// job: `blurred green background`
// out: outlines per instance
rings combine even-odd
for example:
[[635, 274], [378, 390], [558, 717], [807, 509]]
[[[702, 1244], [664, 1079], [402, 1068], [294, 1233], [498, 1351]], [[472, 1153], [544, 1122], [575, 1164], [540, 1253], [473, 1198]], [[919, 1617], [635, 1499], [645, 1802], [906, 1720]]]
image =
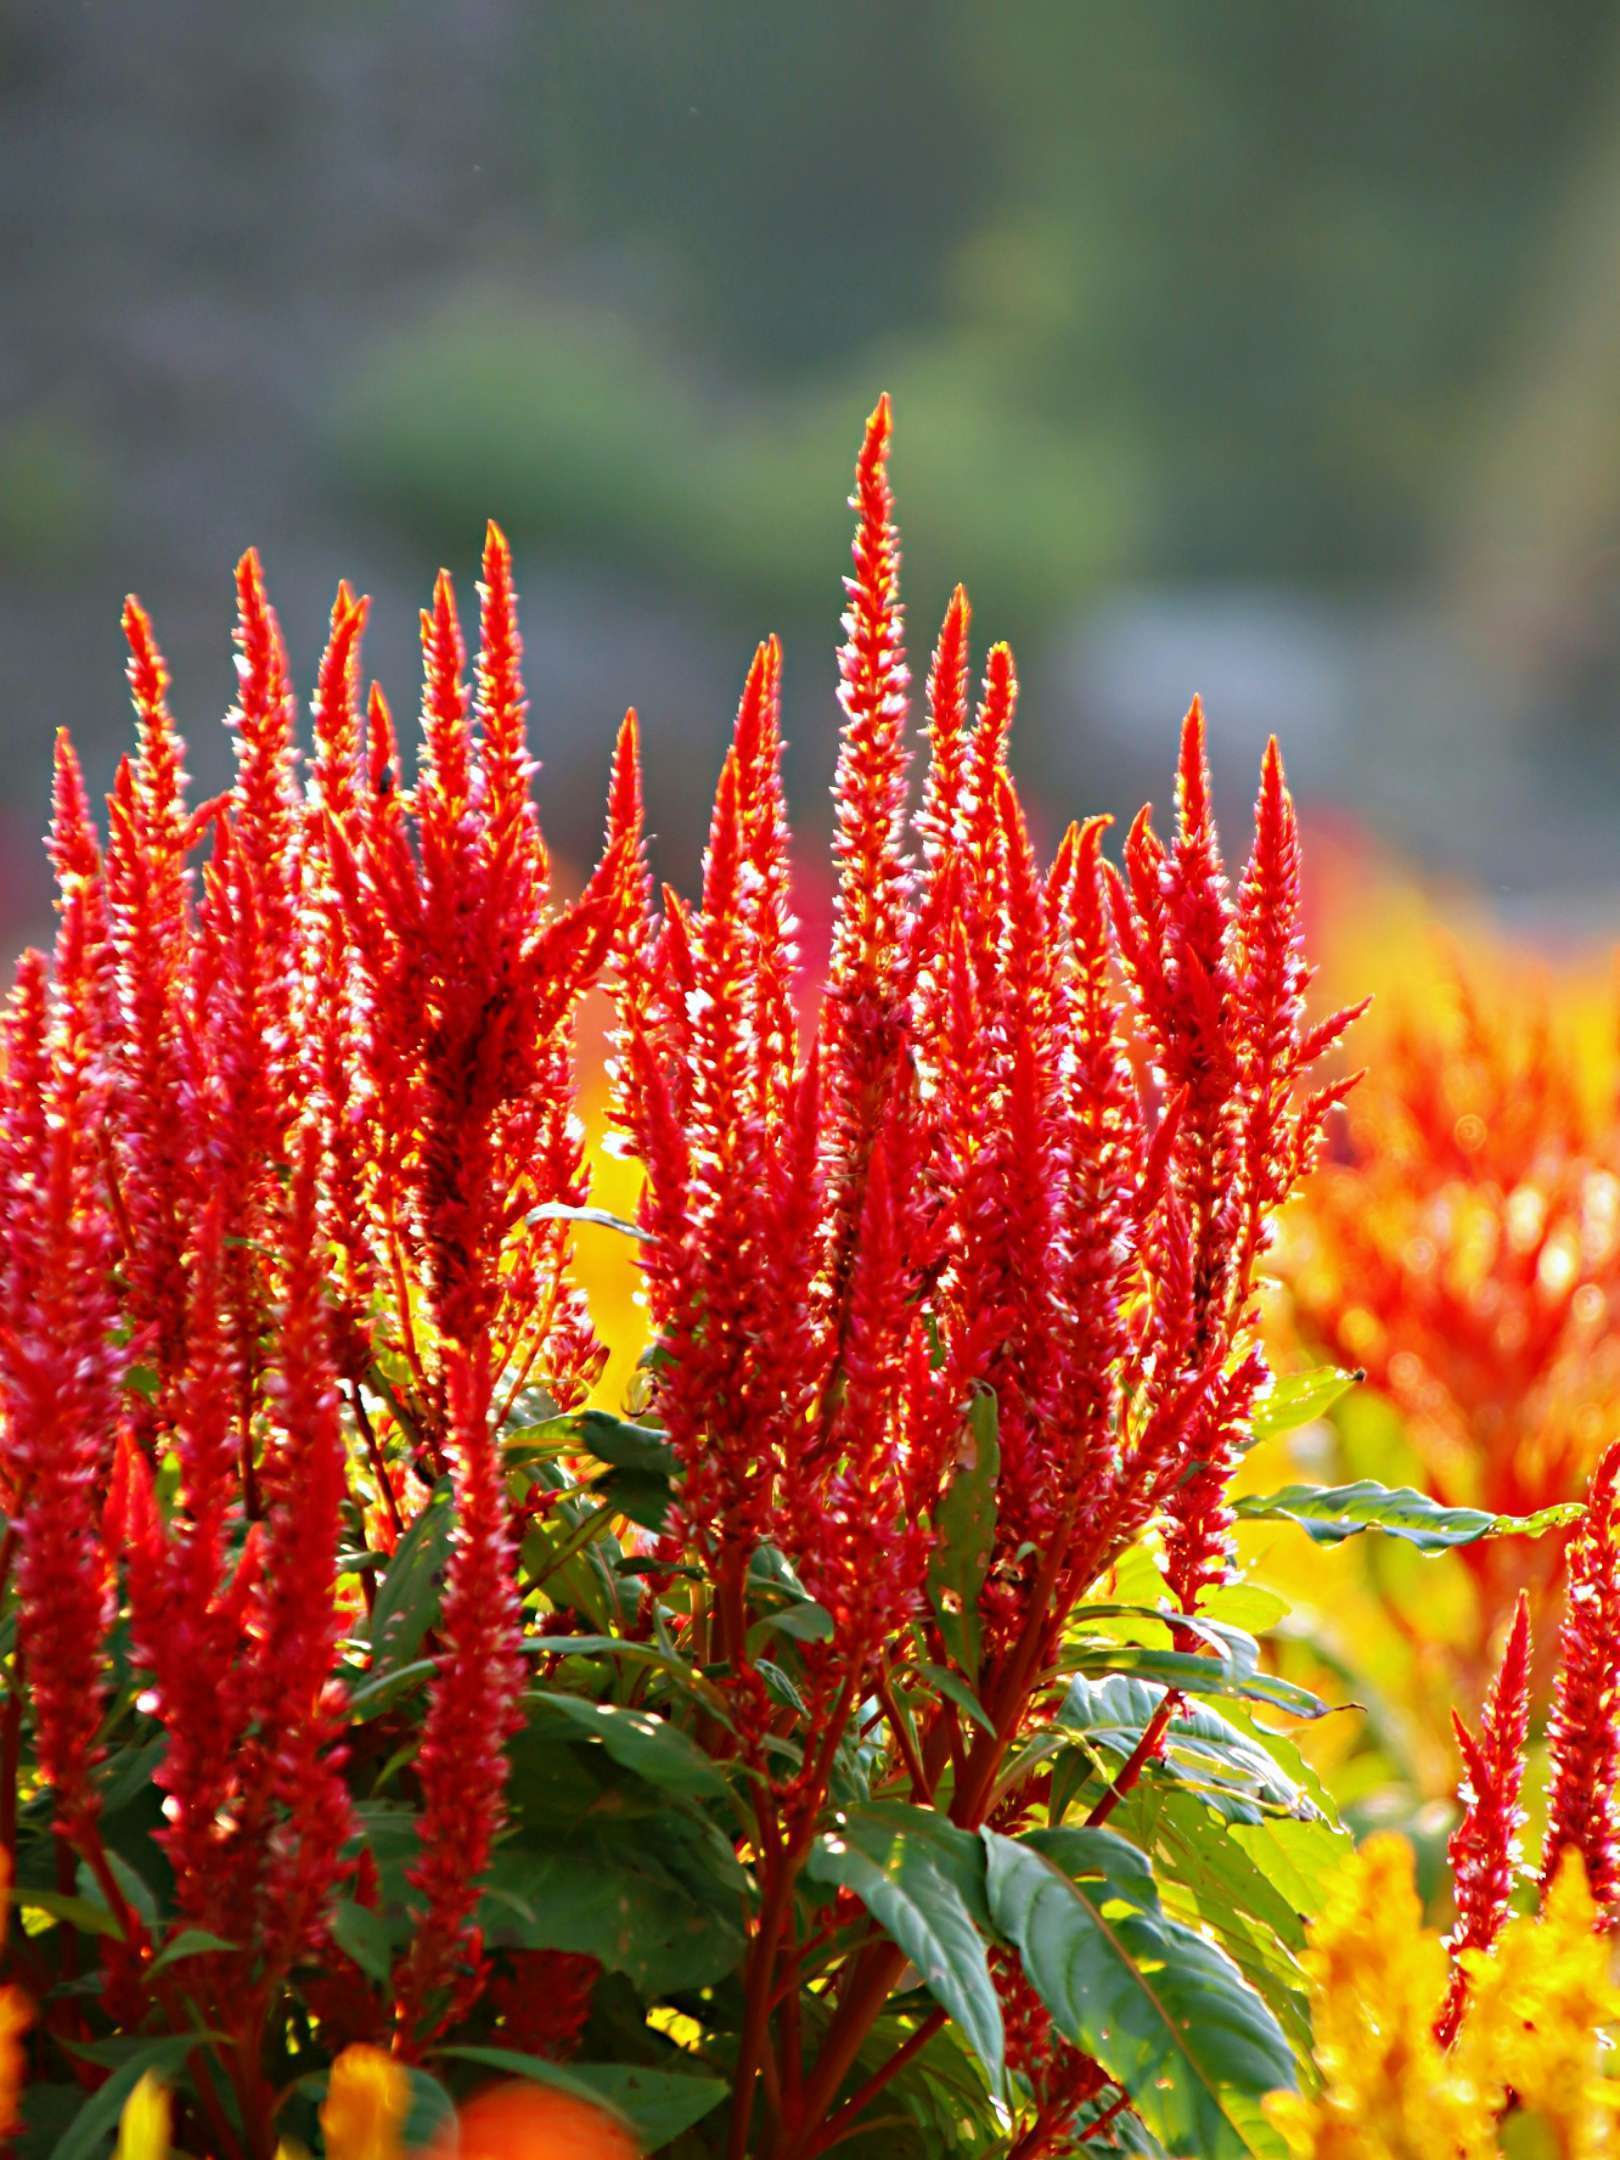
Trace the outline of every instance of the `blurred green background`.
[[1020, 757], [1049, 819], [1163, 792], [1177, 718], [1193, 688], [1206, 695], [1228, 803], [1240, 801], [1265, 731], [1280, 728], [1304, 797], [1562, 924], [1611, 906], [1620, 767], [1620, 14], [1596, 0], [1368, 0], [1328, 10], [1257, 0], [1055, 0], [775, 6], [735, 0], [285, 0], [269, 9], [205, 0], [0, 3], [0, 913], [12, 941], [41, 920], [46, 881], [35, 851], [53, 726], [70, 724], [101, 787], [126, 736], [117, 607], [131, 585], [156, 613], [200, 783], [224, 773], [231, 561], [257, 541], [306, 687], [339, 574], [377, 596], [371, 664], [408, 708], [415, 610], [442, 560], [471, 588], [483, 517], [506, 522], [518, 552], [548, 823], [562, 852], [586, 852], [618, 711], [642, 708], [664, 867], [687, 878], [747, 649], [768, 628], [786, 635], [794, 785], [808, 825], [825, 816], [849, 463], [875, 391], [890, 389], [917, 674], [954, 578], [968, 581], [981, 633], [1014, 638], [1026, 693]]

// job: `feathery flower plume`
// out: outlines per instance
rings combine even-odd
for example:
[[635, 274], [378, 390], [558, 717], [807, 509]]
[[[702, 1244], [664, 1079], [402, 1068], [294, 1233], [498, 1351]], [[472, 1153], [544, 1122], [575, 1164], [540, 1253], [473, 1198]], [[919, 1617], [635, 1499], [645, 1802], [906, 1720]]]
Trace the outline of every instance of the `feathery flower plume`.
[[1559, 1639], [1560, 1667], [1549, 1731], [1550, 1776], [1547, 1831], [1542, 1870], [1543, 1889], [1552, 1884], [1563, 1854], [1571, 1848], [1580, 1853], [1591, 1894], [1601, 1909], [1611, 1907], [1620, 1888], [1620, 1854], [1614, 1818], [1615, 1787], [1620, 1771], [1620, 1729], [1616, 1715], [1620, 1689], [1620, 1523], [1617, 1519], [1617, 1483], [1620, 1479], [1620, 1441], [1613, 1441], [1600, 1459], [1588, 1488], [1586, 1514], [1569, 1548], [1566, 1608]]
[[889, 400], [883, 396], [868, 421], [850, 501], [858, 519], [840, 655], [840, 702], [845, 718], [834, 790], [839, 883], [823, 1028], [823, 1078], [830, 1215], [825, 1266], [826, 1297], [833, 1338], [841, 1337], [867, 1165], [887, 1088], [903, 1050], [906, 1017], [901, 981], [908, 866], [904, 850], [909, 672], [905, 660], [899, 586], [899, 551], [887, 466], [892, 427]]
[[1490, 1950], [1505, 1923], [1519, 1864], [1519, 1834], [1525, 1818], [1519, 1799], [1524, 1767], [1523, 1752], [1528, 1729], [1530, 1626], [1528, 1600], [1520, 1595], [1499, 1671], [1483, 1711], [1477, 1739], [1454, 1711], [1453, 1726], [1465, 1769], [1461, 1792], [1465, 1812], [1448, 1843], [1457, 1919], [1446, 1944], [1453, 1964], [1447, 1998], [1436, 2027], [1436, 2037], [1445, 2048], [1455, 2041], [1467, 2000], [1468, 1977], [1461, 1953]]
[[422, 1794], [420, 1853], [409, 1878], [423, 1901], [399, 1999], [400, 2024], [407, 2045], [415, 2036], [436, 1989], [454, 1977], [463, 1956], [470, 1966], [454, 1996], [454, 2008], [465, 2010], [482, 1980], [482, 1946], [469, 1921], [479, 1897], [479, 1882], [504, 1817], [505, 1745], [521, 1720], [517, 1706], [523, 1683], [519, 1615], [498, 1443], [490, 1426], [490, 1374], [475, 1354], [457, 1349], [450, 1365], [449, 1395], [457, 1522], [440, 1632], [443, 1644], [416, 1763]]
[[119, 1417], [112, 1262], [115, 1247], [99, 1143], [106, 1112], [106, 1078], [100, 1053], [102, 908], [99, 871], [69, 781], [61, 787], [53, 850], [60, 886], [60, 920], [52, 968], [37, 952], [24, 955], [6, 1019], [0, 1121], [0, 1218], [8, 1228], [0, 1277], [0, 1468], [18, 1541], [15, 1576], [41, 1776], [53, 1790], [58, 1826], [69, 1838], [89, 1832], [97, 1809], [91, 1778], [105, 1691], [102, 1639], [109, 1616], [110, 1571], [100, 1532], [99, 1487], [110, 1466]]
[[342, 1696], [331, 1674], [337, 1637], [336, 1554], [347, 1472], [334, 1349], [323, 1293], [324, 1260], [317, 1219], [318, 1138], [308, 1127], [299, 1139], [284, 1233], [285, 1280], [276, 1328], [276, 1351], [265, 1389], [272, 1431], [261, 1466], [261, 1490], [266, 1513], [263, 1564], [254, 1629], [258, 1654], [252, 1700], [258, 1735], [247, 1797], [247, 1828], [267, 1840], [262, 1936], [273, 1964], [319, 1942], [338, 1876], [338, 1853], [351, 1827], [349, 1799], [342, 1777]]

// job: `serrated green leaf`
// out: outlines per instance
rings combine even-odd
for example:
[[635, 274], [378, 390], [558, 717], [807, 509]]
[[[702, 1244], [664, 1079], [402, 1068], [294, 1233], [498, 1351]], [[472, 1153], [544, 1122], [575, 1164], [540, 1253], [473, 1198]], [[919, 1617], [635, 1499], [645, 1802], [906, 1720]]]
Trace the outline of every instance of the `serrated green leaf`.
[[977, 1683], [982, 1652], [982, 1625], [978, 1607], [993, 1550], [997, 1520], [997, 1486], [1000, 1468], [997, 1407], [993, 1393], [981, 1389], [970, 1403], [958, 1468], [938, 1511], [937, 1541], [929, 1560], [927, 1594], [948, 1651], [971, 1683]]
[[994, 1923], [1018, 1948], [1025, 1972], [1065, 2037], [1091, 2055], [1131, 2096], [1133, 2105], [1170, 2150], [1196, 2152], [1202, 2160], [1243, 2160], [1282, 2153], [1282, 2142], [1264, 2121], [1261, 2096], [1296, 2084], [1292, 2054], [1273, 2014], [1224, 1953], [1196, 1931], [1164, 1914], [1148, 1862], [1136, 1848], [1107, 1829], [1057, 1829], [1013, 1839], [986, 1829], [987, 1892]]
[[721, 1798], [730, 1790], [718, 1767], [684, 1731], [645, 1710], [621, 1707], [555, 1691], [531, 1690], [526, 1698], [531, 1725], [543, 1728], [546, 1721], [576, 1737], [600, 1743], [615, 1761], [663, 1789], [688, 1797]]
[[1233, 1503], [1234, 1512], [1245, 1520], [1289, 1519], [1298, 1523], [1316, 1543], [1335, 1544], [1373, 1529], [1397, 1537], [1430, 1555], [1491, 1538], [1509, 1535], [1539, 1536], [1577, 1522], [1585, 1510], [1579, 1502], [1556, 1505], [1521, 1518], [1464, 1507], [1448, 1507], [1432, 1497], [1407, 1487], [1389, 1488], [1368, 1479], [1334, 1488], [1295, 1484], [1268, 1495], [1240, 1495]]
[[1251, 1416], [1251, 1429], [1255, 1443], [1273, 1438], [1319, 1419], [1364, 1379], [1362, 1372], [1326, 1365], [1278, 1380], [1254, 1404]]
[[931, 1811], [895, 1804], [850, 1809], [814, 1845], [804, 1871], [808, 1880], [851, 1890], [913, 1963], [924, 1986], [957, 2023], [984, 2065], [993, 2092], [1000, 2089], [1004, 2070], [1004, 2033], [1000, 2006], [974, 1907], [986, 1918], [981, 1884], [982, 1860], [969, 1833], [958, 1831]]

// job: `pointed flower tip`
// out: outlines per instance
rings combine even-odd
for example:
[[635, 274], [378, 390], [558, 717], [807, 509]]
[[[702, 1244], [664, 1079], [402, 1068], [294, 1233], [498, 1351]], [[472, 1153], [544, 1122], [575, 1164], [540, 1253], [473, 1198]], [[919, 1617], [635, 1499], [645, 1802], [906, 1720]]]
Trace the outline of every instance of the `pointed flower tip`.
[[368, 615], [371, 603], [369, 595], [358, 594], [346, 579], [340, 581], [335, 594], [330, 620], [334, 632], [363, 626]]
[[1017, 687], [1015, 661], [1011, 645], [1006, 641], [1000, 641], [991, 646], [986, 658], [986, 672], [987, 684], [992, 691], [1015, 692]]
[[250, 546], [239, 559], [235, 571], [235, 582], [240, 606], [244, 614], [261, 614], [268, 604], [261, 560], [257, 547]]
[[868, 419], [857, 465], [857, 481], [863, 488], [882, 484], [885, 478], [887, 461], [892, 435], [892, 419], [888, 394], [884, 392]]
[[511, 548], [503, 529], [493, 518], [486, 523], [483, 559], [487, 577], [493, 565], [509, 567], [511, 560]]
[[639, 836], [643, 807], [639, 749], [639, 721], [634, 707], [627, 709], [616, 739], [610, 773], [608, 827], [609, 842], [633, 840]]
[[1209, 815], [1210, 780], [1207, 758], [1207, 729], [1201, 699], [1195, 695], [1183, 721], [1178, 768], [1178, 805], [1184, 826], [1196, 827], [1204, 823]]

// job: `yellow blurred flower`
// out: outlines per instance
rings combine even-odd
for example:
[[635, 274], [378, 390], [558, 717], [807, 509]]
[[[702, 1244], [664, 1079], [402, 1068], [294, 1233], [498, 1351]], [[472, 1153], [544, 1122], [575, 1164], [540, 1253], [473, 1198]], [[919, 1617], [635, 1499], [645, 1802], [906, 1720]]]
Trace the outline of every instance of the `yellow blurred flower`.
[[150, 2071], [142, 2077], [131, 2092], [122, 2111], [114, 2160], [168, 2160], [172, 2124], [171, 2103], [167, 2088]]
[[1499, 2153], [1532, 2150], [1558, 2160], [1614, 2160], [1620, 2153], [1616, 2093], [1599, 2070], [1603, 2029], [1620, 2019], [1610, 1940], [1600, 1927], [1577, 1855], [1567, 1857], [1538, 1916], [1512, 1920], [1490, 1953], [1464, 1952], [1472, 1993], [1458, 2045], [1447, 2055], [1432, 2031], [1448, 1978], [1444, 1945], [1423, 1923], [1410, 1848], [1402, 1838], [1382, 1834], [1369, 1839], [1341, 1872], [1311, 1934], [1304, 1961], [1310, 1985], [1319, 2091], [1271, 2095], [1265, 2106], [1292, 2160], [1494, 2160]]
[[1410, 1849], [1402, 1838], [1371, 1837], [1341, 1872], [1312, 1932], [1304, 1960], [1310, 1983], [1320, 2093], [1272, 2095], [1266, 2111], [1285, 2139], [1291, 2160], [1488, 2160], [1497, 2149], [1479, 2093], [1441, 2051], [1431, 2030], [1447, 1981], [1444, 1945], [1423, 1927]]
[[1612, 1940], [1601, 1930], [1579, 1857], [1570, 1851], [1551, 1886], [1540, 1916], [1513, 1921], [1490, 1953], [1465, 1952], [1462, 1961], [1470, 1976], [1471, 2000], [1457, 2048], [1457, 2063], [1502, 2106], [1511, 2093], [1517, 2112], [1533, 2117], [1546, 2134], [1541, 2141], [1564, 2160], [1597, 2160], [1620, 2151], [1616, 2130], [1620, 2089], [1600, 2074], [1597, 2034], [1620, 2019], [1620, 1993], [1614, 1985]]
[[402, 2130], [411, 2100], [408, 2073], [394, 2057], [374, 2047], [355, 2045], [344, 2050], [333, 2063], [327, 2095], [319, 2114], [329, 2160], [403, 2160]]

